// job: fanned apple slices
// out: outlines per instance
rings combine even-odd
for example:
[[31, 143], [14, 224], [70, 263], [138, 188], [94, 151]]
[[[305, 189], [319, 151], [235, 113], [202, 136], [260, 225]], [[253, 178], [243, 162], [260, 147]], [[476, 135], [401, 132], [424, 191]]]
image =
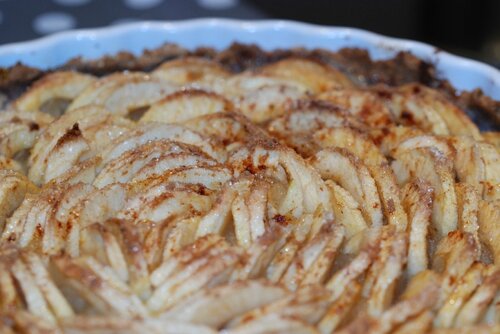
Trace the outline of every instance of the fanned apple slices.
[[153, 104], [141, 118], [141, 122], [181, 123], [190, 119], [207, 114], [229, 111], [233, 109], [231, 102], [226, 99], [222, 96], [217, 94], [200, 90], [189, 89], [174, 93]]
[[132, 127], [132, 123], [125, 119], [115, 116], [102, 107], [96, 106], [87, 106], [65, 114], [50, 124], [45, 131], [41, 134], [33, 148], [29, 160], [29, 177], [36, 184], [41, 185], [62, 174], [73, 166], [95, 155], [119, 136]]
[[382, 88], [376, 89], [383, 98], [384, 101], [400, 124], [419, 127], [424, 130], [439, 135], [463, 135], [470, 136], [477, 140], [482, 138], [477, 127], [467, 116], [464, 111], [459, 108], [449, 101], [437, 91], [419, 84], [409, 84], [392, 89], [386, 89]]
[[[47, 75], [33, 86], [24, 94], [15, 101], [14, 105], [15, 109], [22, 111], [40, 111], [44, 109], [49, 113], [58, 116], [65, 111], [65, 107], [81, 94], [89, 85], [93, 84], [97, 80], [92, 76], [83, 74], [76, 72], [56, 72]], [[56, 105], [59, 101], [59, 108], [56, 108]]]
[[0, 113], [0, 333], [215, 333], [238, 334], [277, 333], [498, 333], [500, 329], [500, 161], [496, 131], [482, 135], [461, 109], [436, 90], [415, 84], [398, 87], [358, 87], [347, 75], [321, 61], [310, 58], [291, 57], [235, 74], [216, 61], [189, 56], [166, 62], [150, 73], [136, 72], [115, 73], [101, 78], [75, 72], [56, 72], [46, 75]]
[[212, 85], [214, 81], [226, 79], [232, 74], [217, 62], [206, 59], [194, 57], [186, 57], [166, 62], [161, 65], [153, 71], [153, 75], [160, 78], [165, 81], [169, 81], [181, 85], [193, 84], [200, 85], [207, 83]]
[[340, 71], [320, 61], [304, 58], [295, 58], [291, 57], [263, 67], [259, 69], [260, 73], [298, 83], [305, 87], [312, 93], [320, 93], [324, 91], [340, 88], [348, 88], [353, 86], [351, 80], [344, 74]]
[[37, 111], [18, 112], [13, 110], [5, 110], [0, 115], [0, 154], [7, 158], [11, 158], [17, 155], [24, 155], [25, 151], [31, 149], [36, 142], [39, 134], [45, 127], [53, 121], [53, 117], [47, 114]]
[[128, 73], [113, 74], [89, 85], [68, 107], [68, 111], [74, 110], [80, 107], [92, 104], [101, 105], [105, 107], [112, 113], [123, 116], [129, 115], [132, 111], [149, 106], [160, 99], [167, 94], [175, 91], [178, 86], [171, 82], [161, 80], [145, 73], [136, 72]]

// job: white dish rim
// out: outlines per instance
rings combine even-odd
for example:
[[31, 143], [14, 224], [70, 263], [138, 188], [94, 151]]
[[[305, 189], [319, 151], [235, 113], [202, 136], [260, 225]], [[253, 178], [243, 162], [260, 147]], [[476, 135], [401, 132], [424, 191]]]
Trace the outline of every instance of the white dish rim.
[[[197, 36], [196, 32], [219, 34], [212, 41], [205, 44], [187, 39], [186, 42], [199, 46], [215, 47], [219, 49], [230, 44], [224, 34], [242, 35], [241, 40], [232, 39], [244, 43], [255, 41], [265, 49], [281, 48], [298, 46], [306, 44], [313, 47], [335, 42], [339, 46], [357, 46], [367, 49], [372, 57], [376, 59], [391, 57], [400, 51], [407, 51], [422, 59], [435, 65], [440, 77], [449, 80], [453, 86], [459, 90], [471, 90], [480, 87], [485, 94], [500, 101], [500, 71], [489, 65], [470, 59], [448, 53], [428, 44], [416, 41], [385, 36], [357, 28], [326, 26], [287, 20], [256, 20], [252, 21], [217, 18], [203, 18], [177, 21], [143, 21], [99, 28], [68, 30], [30, 41], [7, 44], [0, 46], [0, 66], [13, 66], [16, 60], [30, 66], [45, 69], [53, 68], [63, 64], [76, 55], [85, 55], [88, 49], [78, 51], [78, 42], [94, 42], [119, 40], [128, 34], [139, 33], [145, 36], [142, 48], [129, 49], [128, 45], [117, 44], [118, 48], [113, 49], [93, 50], [94, 57], [86, 56], [90, 59], [122, 51], [129, 51], [139, 55], [143, 50], [161, 46], [156, 42], [148, 40], [148, 33], [165, 33], [164, 44], [178, 38], [182, 40], [183, 33], [187, 36]], [[295, 44], [280, 41], [278, 36], [297, 36]], [[76, 53], [58, 58], [59, 52], [74, 49]], [[274, 36], [269, 40], [257, 40], [259, 36], [264, 37], [269, 35]], [[43, 60], [49, 54], [52, 62]]]

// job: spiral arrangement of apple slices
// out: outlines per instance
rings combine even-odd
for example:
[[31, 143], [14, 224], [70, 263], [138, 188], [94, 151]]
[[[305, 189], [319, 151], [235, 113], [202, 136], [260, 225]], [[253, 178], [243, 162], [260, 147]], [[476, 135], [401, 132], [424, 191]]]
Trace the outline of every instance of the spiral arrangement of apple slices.
[[460, 108], [433, 89], [414, 83], [400, 87], [361, 87], [339, 71], [314, 59], [289, 58], [235, 75], [211, 60], [190, 57], [166, 62], [150, 73], [126, 72], [99, 78], [75, 72], [49, 73], [0, 113], [0, 333], [222, 333], [229, 334], [286, 333], [500, 333], [500, 133], [482, 134]]

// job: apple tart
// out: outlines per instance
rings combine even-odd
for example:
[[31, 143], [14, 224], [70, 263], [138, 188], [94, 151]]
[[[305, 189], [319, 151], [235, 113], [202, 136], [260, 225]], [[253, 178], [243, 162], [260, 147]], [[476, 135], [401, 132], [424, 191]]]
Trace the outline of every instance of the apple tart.
[[0, 333], [215, 333], [238, 334], [273, 333], [500, 333], [500, 157], [498, 132], [482, 133], [459, 106], [438, 90], [416, 83], [395, 86], [361, 85], [341, 70], [315, 59], [294, 56], [236, 73], [214, 60], [192, 56], [167, 61], [150, 72], [128, 71], [99, 77], [74, 71], [56, 71], [46, 75], [0, 111]]

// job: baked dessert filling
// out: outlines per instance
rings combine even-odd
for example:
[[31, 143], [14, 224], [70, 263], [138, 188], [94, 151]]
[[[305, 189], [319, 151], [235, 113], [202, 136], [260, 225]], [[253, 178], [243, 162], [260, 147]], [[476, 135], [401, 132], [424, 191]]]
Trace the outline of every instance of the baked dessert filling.
[[215, 59], [190, 55], [164, 62], [151, 71], [120, 71], [100, 77], [78, 71], [60, 70], [45, 75], [0, 111], [0, 329], [6, 333], [432, 333], [500, 332], [500, 189], [499, 132], [481, 132], [461, 107], [441, 91], [417, 82], [393, 86], [360, 84], [344, 71], [318, 59], [292, 55], [235, 73]]

